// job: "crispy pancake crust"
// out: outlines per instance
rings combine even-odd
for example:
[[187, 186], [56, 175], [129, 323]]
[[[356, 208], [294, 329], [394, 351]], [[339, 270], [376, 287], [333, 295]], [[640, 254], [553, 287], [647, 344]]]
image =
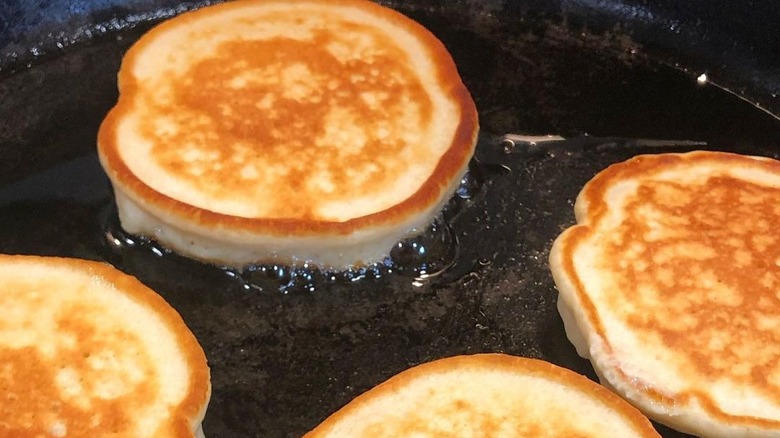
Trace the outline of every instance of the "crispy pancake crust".
[[[158, 221], [175, 229], [178, 236], [166, 240], [166, 232], [153, 237], [190, 256], [232, 265], [272, 261], [290, 261], [290, 253], [267, 254], [267, 260], [254, 260], [259, 254], [230, 256], [231, 249], [241, 245], [264, 247], [306, 246], [313, 239], [330, 240], [326, 252], [338, 252], [340, 247], [370, 241], [374, 233], [383, 246], [392, 234], [397, 242], [415, 228], [425, 228], [459, 184], [474, 150], [478, 126], [476, 107], [444, 45], [425, 28], [397, 12], [365, 0], [307, 0], [281, 1], [247, 0], [214, 5], [176, 17], [150, 30], [126, 53], [119, 75], [120, 99], [101, 125], [98, 137], [98, 153], [118, 196], [139, 207], [144, 221]], [[230, 28], [230, 21], [213, 30], [203, 23], [236, 13], [235, 24], [260, 17], [252, 30], [261, 33], [262, 21], [287, 20], [314, 36], [300, 41], [281, 35], [263, 41], [263, 36], [229, 39], [216, 45], [218, 51], [188, 65], [184, 76], [159, 81], [171, 80], [178, 88], [154, 89], [154, 70], [145, 57], [180, 33], [192, 32], [193, 57], [206, 50], [199, 46]], [[324, 47], [358, 43], [367, 38], [364, 57], [378, 56], [383, 64], [362, 63], [363, 58], [335, 64]], [[187, 239], [213, 246], [225, 241], [229, 247], [206, 257], [187, 247]], [[328, 11], [333, 28], [308, 27], [306, 19]], [[129, 159], [133, 147], [151, 141], [151, 159]], [[122, 123], [132, 123], [140, 141], [129, 140]], [[346, 11], [356, 11], [372, 18], [356, 24]], [[336, 118], [344, 132], [332, 132], [328, 116]], [[402, 41], [418, 43], [420, 52], [400, 46]], [[377, 260], [349, 260], [349, 254], [336, 263], [372, 262]], [[349, 74], [350, 86], [331, 85]], [[164, 60], [178, 55], [163, 53], [154, 58]], [[393, 75], [400, 76], [400, 85], [392, 89]], [[332, 68], [345, 68], [344, 73], [323, 73]], [[178, 61], [170, 61], [171, 72], [178, 72]], [[340, 40], [355, 34], [358, 42]], [[359, 132], [347, 132], [351, 125], [360, 127]], [[436, 144], [438, 157], [426, 144]], [[335, 89], [320, 95], [321, 88], [331, 87]], [[416, 138], [436, 132], [436, 138]], [[142, 162], [155, 161], [154, 170]], [[335, 24], [341, 12], [347, 18]], [[177, 111], [189, 111], [177, 120]], [[269, 13], [265, 8], [283, 8]]]
[[0, 435], [17, 437], [48, 436], [187, 437], [202, 436], [201, 425], [210, 396], [210, 376], [204, 352], [177, 312], [157, 294], [132, 277], [102, 263], [68, 258], [0, 255], [0, 308], [4, 309], [0, 323], [0, 430]]
[[633, 403], [647, 415], [678, 430], [702, 436], [780, 436], [780, 250], [777, 226], [780, 222], [780, 161], [718, 152], [699, 152], [639, 156], [607, 168], [587, 183], [577, 198], [574, 211], [578, 223], [561, 234], [551, 249], [550, 266], [560, 295], [558, 304], [570, 338], [581, 355], [590, 359], [603, 383]]
[[440, 359], [405, 370], [356, 398], [331, 416], [305, 436], [309, 438], [332, 436], [341, 438], [351, 436], [396, 437], [400, 436], [565, 437], [594, 437], [617, 436], [654, 437], [659, 436], [645, 416], [614, 394], [583, 376], [544, 361], [499, 354], [478, 354]]

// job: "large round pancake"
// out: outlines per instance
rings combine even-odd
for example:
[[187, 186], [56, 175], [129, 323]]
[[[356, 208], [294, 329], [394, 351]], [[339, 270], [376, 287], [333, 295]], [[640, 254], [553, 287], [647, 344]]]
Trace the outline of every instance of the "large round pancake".
[[600, 437], [659, 437], [649, 421], [625, 401], [583, 376], [544, 361], [499, 354], [478, 354], [440, 359], [405, 370], [358, 397], [328, 418], [304, 437], [443, 437]]
[[185, 437], [202, 436], [201, 425], [210, 395], [209, 371], [203, 351], [178, 314], [161, 297], [134, 278], [102, 263], [67, 258], [0, 255], [0, 389], [0, 436], [27, 437], [99, 436], [134, 437]]
[[701, 436], [780, 436], [780, 238], [776, 230], [780, 220], [780, 161], [727, 153], [698, 151], [689, 153], [640, 156], [607, 168], [586, 184], [574, 204], [577, 224], [560, 235], [553, 245], [549, 261], [559, 294], [559, 306], [569, 337], [581, 355], [590, 359], [601, 380], [649, 416], [676, 429]]
[[213, 5], [170, 19], [148, 32], [126, 53], [119, 75], [120, 98], [101, 126], [98, 138], [99, 157], [114, 186], [123, 227], [133, 233], [145, 234], [186, 255], [233, 266], [259, 262], [309, 263], [324, 266], [346, 267], [381, 260], [398, 240], [426, 227], [458, 186], [474, 150], [478, 128], [476, 108], [445, 46], [425, 28], [395, 11], [365, 0], [249, 0]]

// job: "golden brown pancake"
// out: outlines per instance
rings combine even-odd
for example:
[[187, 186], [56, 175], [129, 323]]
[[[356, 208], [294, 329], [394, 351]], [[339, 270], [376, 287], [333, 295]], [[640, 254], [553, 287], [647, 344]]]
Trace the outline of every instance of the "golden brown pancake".
[[129, 232], [146, 235], [184, 255], [234, 267], [263, 262], [302, 263], [339, 268], [372, 263], [385, 257], [395, 242], [425, 229], [460, 183], [474, 150], [478, 128], [476, 107], [459, 76], [452, 58], [440, 41], [419, 24], [390, 9], [364, 0], [248, 0], [215, 5], [181, 15], [150, 30], [126, 53], [119, 75], [120, 98], [100, 128], [97, 151], [114, 187], [122, 226]]
[[209, 371], [203, 351], [178, 314], [161, 297], [134, 278], [102, 263], [65, 258], [0, 255], [0, 389], [0, 437], [190, 437], [203, 435], [200, 427], [210, 396]]
[[647, 418], [619, 397], [583, 376], [544, 361], [497, 354], [481, 354], [446, 358], [420, 365], [404, 371], [358, 397], [327, 419], [305, 437], [310, 438], [331, 437], [338, 438], [361, 437], [503, 437], [579, 437], [659, 437]]
[[575, 204], [577, 223], [554, 242], [549, 261], [560, 294], [558, 303], [569, 337], [583, 357], [589, 358], [604, 384], [616, 391], [649, 416], [680, 431], [702, 436], [780, 436], [780, 233], [780, 161], [726, 153], [698, 152], [639, 156], [607, 168], [585, 185]]

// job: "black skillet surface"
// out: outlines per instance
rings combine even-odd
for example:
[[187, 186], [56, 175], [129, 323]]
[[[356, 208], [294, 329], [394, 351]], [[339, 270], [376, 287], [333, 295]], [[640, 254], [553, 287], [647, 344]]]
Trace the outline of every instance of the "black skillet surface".
[[[662, 151], [658, 148], [628, 148], [620, 144], [583, 150], [573, 143], [531, 155], [519, 147], [507, 153], [498, 137], [506, 132], [704, 140], [710, 148], [778, 157], [780, 141], [780, 121], [715, 86], [696, 84], [697, 71], [684, 72], [668, 66], [659, 40], [649, 49], [615, 29], [589, 30], [532, 5], [495, 10], [489, 1], [481, 6], [457, 10], [393, 4], [432, 30], [449, 47], [479, 108], [483, 133], [469, 178], [432, 230], [396, 251], [399, 265], [334, 276], [296, 275], [271, 267], [244, 273], [225, 271], [167, 254], [152, 243], [124, 235], [117, 226], [110, 188], [94, 156], [94, 140], [101, 118], [116, 99], [115, 76], [123, 51], [151, 24], [140, 17], [133, 26], [117, 26], [26, 63], [22, 57], [6, 62], [0, 87], [0, 252], [70, 256], [107, 261], [138, 277], [165, 297], [182, 315], [205, 349], [212, 371], [213, 395], [203, 427], [208, 437], [299, 436], [356, 395], [409, 366], [449, 355], [496, 351], [545, 359], [593, 377], [592, 370], [567, 341], [555, 306], [556, 295], [546, 261], [552, 239], [573, 222], [572, 201], [583, 184], [605, 166], [639, 153]], [[745, 85], [755, 101], [773, 102], [766, 91], [773, 83], [749, 80], [756, 68], [747, 73], [723, 77]], [[683, 436], [659, 427], [665, 437]], [[734, 64], [719, 64], [726, 73]], [[429, 253], [419, 256], [420, 245]]]

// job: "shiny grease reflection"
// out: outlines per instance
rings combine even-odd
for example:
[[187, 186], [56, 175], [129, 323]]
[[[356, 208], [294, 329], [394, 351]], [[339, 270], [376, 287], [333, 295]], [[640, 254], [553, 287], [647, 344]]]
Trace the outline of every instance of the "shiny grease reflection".
[[479, 163], [473, 161], [468, 172], [453, 196], [433, 222], [420, 234], [397, 243], [392, 249], [389, 256], [377, 263], [341, 271], [324, 270], [305, 264], [295, 268], [283, 265], [253, 265], [241, 270], [214, 266], [187, 259], [172, 252], [149, 238], [126, 233], [121, 227], [113, 204], [106, 209], [101, 218], [104, 243], [113, 256], [122, 260], [156, 258], [175, 259], [179, 262], [201, 265], [198, 269], [220, 269], [228, 279], [235, 282], [241, 288], [248, 291], [277, 291], [282, 293], [305, 292], [314, 292], [336, 284], [348, 284], [375, 281], [392, 276], [408, 280], [416, 288], [435, 282], [447, 283], [455, 279], [445, 274], [459, 261], [459, 247], [457, 234], [452, 228], [461, 212], [468, 207], [481, 191], [485, 181], [484, 172]]
[[393, 275], [407, 277], [413, 285], [421, 286], [428, 280], [440, 275], [455, 263], [458, 254], [457, 241], [448, 224], [438, 217], [422, 234], [398, 243], [383, 261], [364, 266], [356, 267], [341, 271], [324, 270], [307, 264], [299, 267], [292, 267], [281, 265], [254, 265], [241, 270], [224, 269], [227, 275], [236, 279], [246, 290], [277, 290], [284, 293], [300, 291], [307, 292], [314, 292], [328, 285], [335, 284], [347, 284], [381, 279]]

